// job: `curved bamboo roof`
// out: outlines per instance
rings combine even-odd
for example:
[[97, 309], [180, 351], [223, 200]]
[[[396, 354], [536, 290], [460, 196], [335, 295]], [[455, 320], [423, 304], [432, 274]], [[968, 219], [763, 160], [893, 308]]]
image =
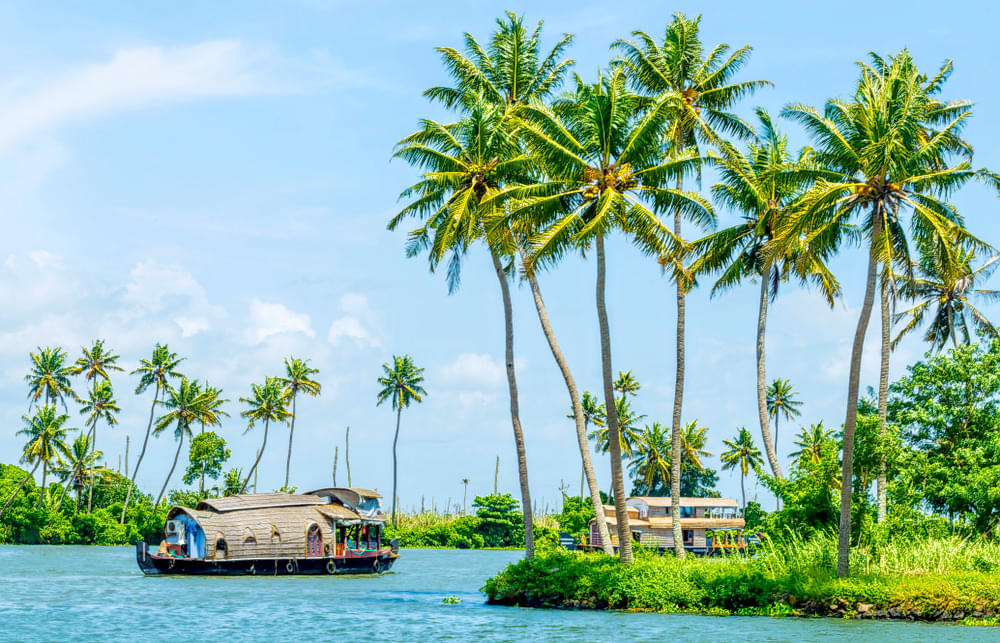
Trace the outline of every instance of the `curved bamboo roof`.
[[246, 494], [204, 499], [196, 505], [196, 510], [209, 510], [217, 512], [225, 512], [239, 510], [316, 505], [327, 504], [327, 499], [316, 495], [304, 494], [268, 493], [270, 494]]

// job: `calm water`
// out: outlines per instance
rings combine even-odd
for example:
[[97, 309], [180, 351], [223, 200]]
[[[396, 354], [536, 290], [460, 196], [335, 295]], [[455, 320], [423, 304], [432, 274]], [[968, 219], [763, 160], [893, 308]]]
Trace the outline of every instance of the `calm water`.
[[[861, 622], [826, 619], [785, 619], [609, 613], [488, 607], [478, 589], [487, 577], [518, 557], [518, 552], [423, 550], [404, 550], [392, 573], [377, 577], [143, 577], [136, 567], [133, 548], [0, 546], [0, 641], [120, 640], [175, 641], [313, 640], [394, 641], [452, 640], [457, 641], [561, 641], [606, 640], [654, 641], [672, 638], [694, 641], [892, 641], [997, 641], [1000, 630], [949, 625]], [[463, 600], [459, 605], [444, 605], [441, 600], [454, 594]]]

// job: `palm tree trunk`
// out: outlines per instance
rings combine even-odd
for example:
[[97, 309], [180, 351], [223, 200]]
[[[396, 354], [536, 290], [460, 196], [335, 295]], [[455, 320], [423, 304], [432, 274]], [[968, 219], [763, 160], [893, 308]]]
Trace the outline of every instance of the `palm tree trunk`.
[[[881, 355], [878, 404], [879, 428], [880, 444], [884, 439], [886, 432], [888, 386], [890, 354], [890, 321], [889, 298], [887, 274], [890, 267], [886, 266], [881, 277], [880, 300], [881, 326]], [[885, 522], [887, 509], [887, 494], [886, 465], [884, 453], [879, 460], [877, 483], [877, 523]]]
[[[269, 424], [269, 420], [265, 419], [265, 425], [264, 438], [260, 450], [258, 450], [254, 464], [249, 473], [240, 490], [240, 495], [244, 492], [251, 478], [254, 477], [264, 450], [265, 449], [268, 435]], [[254, 492], [256, 493], [256, 482], [255, 480]]]
[[766, 390], [765, 333], [766, 328], [768, 301], [768, 287], [773, 269], [768, 263], [761, 277], [760, 297], [756, 339], [757, 385], [757, 403], [759, 420], [767, 458], [772, 471], [777, 478], [783, 477], [775, 446], [770, 433], [770, 420], [767, 409]]
[[746, 506], [744, 482], [745, 478], [745, 474], [741, 471], [741, 476], [740, 480], [741, 484], [741, 492], [742, 504], [743, 512], [745, 513]]
[[[202, 463], [201, 470], [199, 488], [199, 495], [202, 496], [204, 495], [204, 491], [206, 472], [206, 463], [204, 460]], [[201, 421], [201, 427], [200, 434], [204, 435], [205, 423]], [[127, 452], [127, 446], [126, 449]]]
[[874, 254], [878, 237], [878, 231], [880, 224], [877, 219], [875, 235], [869, 253], [867, 280], [862, 309], [859, 318], [853, 343], [850, 367], [847, 405], [843, 436], [843, 452], [841, 486], [841, 504], [839, 526], [837, 573], [841, 577], [847, 577], [849, 573], [849, 559], [851, 528], [851, 511], [853, 468], [853, 452], [856, 424], [860, 371], [865, 335], [870, 318], [873, 305], [876, 276], [876, 263]]
[[[88, 497], [87, 514], [90, 515], [92, 510], [92, 503], [94, 482], [95, 478], [94, 471], [95, 460], [91, 459], [90, 474]], [[93, 457], [96, 452], [96, 430], [97, 418], [95, 417], [91, 431], [91, 456]]]
[[397, 419], [394, 436], [393, 445], [393, 480], [392, 503], [392, 523], [395, 528], [397, 525], [397, 465], [398, 461], [397, 454], [397, 448], [401, 419], [401, 415], [402, 405], [397, 403]]
[[[684, 336], [685, 330], [685, 295], [686, 285], [681, 275], [676, 275], [675, 280], [677, 289], [676, 300], [677, 319], [676, 324], [676, 360], [675, 391], [672, 417], [671, 438], [672, 449], [671, 458], [671, 511], [672, 533], [676, 558], [683, 558], [685, 554], [680, 518], [681, 514], [680, 501], [682, 407], [684, 386], [685, 348]], [[674, 218], [674, 233], [679, 239], [681, 232], [681, 211], [677, 209]], [[678, 176], [677, 183], [678, 193], [683, 189], [683, 178]]]
[[3, 515], [26, 484], [28, 480], [32, 478], [40, 463], [41, 462], [37, 460], [33, 468], [23, 480], [11, 496], [0, 510], [0, 518]]
[[620, 559], [623, 564], [632, 564], [633, 558], [631, 532], [626, 508], [621, 449], [621, 439], [613, 388], [610, 335], [605, 299], [606, 281], [605, 252], [603, 235], [598, 235], [596, 242], [597, 268], [596, 291], [596, 303], [601, 347], [602, 365], [602, 377], [606, 409], [613, 491], [619, 544]]
[[[584, 416], [579, 394], [571, 371], [554, 334], [536, 278], [532, 275], [528, 277], [540, 322], [554, 358], [563, 376], [570, 397], [583, 468], [583, 475], [587, 481], [601, 541], [604, 552], [612, 556], [614, 552], [608, 528], [596, 475], [591, 458]], [[583, 480], [581, 480], [581, 501], [583, 490]]]
[[175, 470], [183, 444], [184, 432], [182, 431], [178, 442], [178, 446], [175, 455], [174, 461], [162, 488], [156, 501], [154, 504], [154, 508], [158, 506], [160, 501], [164, 496], [170, 479]]
[[59, 512], [64, 501], [66, 496], [68, 495], [69, 488], [69, 484], [66, 484], [63, 488], [63, 492], [60, 497], [60, 499], [55, 508], [55, 512]]
[[120, 524], [124, 523], [126, 513], [133, 490], [135, 487], [135, 482], [138, 472], [146, 451], [151, 430], [155, 408], [160, 390], [159, 384], [157, 385], [152, 403], [144, 441], [139, 456], [137, 460], [135, 469], [132, 475], [120, 518]]
[[43, 469], [42, 484], [40, 490], [40, 495], [38, 505], [38, 509], [42, 508], [46, 493], [47, 473], [48, 461], [44, 459], [42, 463]]
[[500, 285], [503, 302], [505, 325], [505, 360], [510, 402], [510, 412], [517, 456], [524, 525], [525, 547], [526, 558], [533, 558], [534, 550], [533, 521], [524, 439], [519, 417], [518, 394], [514, 364], [512, 307], [508, 281], [498, 256], [491, 247], [490, 252], [496, 274]]
[[296, 407], [297, 391], [292, 398], [292, 403], [293, 409], [290, 427], [288, 452], [286, 460], [286, 473], [284, 486], [287, 490], [289, 484], [290, 462], [291, 458], [295, 419], [296, 417]]

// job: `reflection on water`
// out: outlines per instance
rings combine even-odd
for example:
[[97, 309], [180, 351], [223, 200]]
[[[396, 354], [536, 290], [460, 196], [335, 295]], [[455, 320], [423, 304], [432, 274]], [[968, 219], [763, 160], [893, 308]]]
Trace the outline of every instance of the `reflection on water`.
[[[689, 641], [829, 641], [852, 640], [856, 642], [993, 641], [1000, 639], [999, 630], [934, 624], [846, 621], [833, 619], [783, 619], [538, 610], [487, 606], [478, 590], [486, 578], [520, 555], [516, 552], [429, 550], [404, 550], [392, 573], [377, 577], [142, 577], [135, 564], [133, 548], [0, 546], [0, 640], [29, 641], [110, 640], [174, 641], [298, 640], [409, 641], [441, 640], [464, 641], [660, 641], [670, 639]], [[457, 605], [443, 604], [443, 599], [453, 595], [463, 600]]]

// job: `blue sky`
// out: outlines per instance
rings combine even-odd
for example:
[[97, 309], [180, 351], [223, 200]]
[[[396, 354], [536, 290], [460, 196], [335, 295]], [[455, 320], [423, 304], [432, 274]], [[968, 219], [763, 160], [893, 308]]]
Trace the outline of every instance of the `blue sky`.
[[[299, 401], [293, 481], [301, 489], [329, 484], [334, 448], [351, 425], [353, 482], [388, 492], [391, 486], [392, 411], [374, 405], [380, 364], [396, 353], [408, 353], [426, 369], [428, 400], [403, 414], [399, 495], [406, 506], [461, 501], [461, 478], [470, 477], [470, 495], [491, 490], [495, 457], [500, 455], [500, 486], [515, 493], [516, 476], [503, 370], [503, 325], [498, 288], [485, 253], [470, 254], [459, 292], [449, 297], [442, 275], [430, 275], [423, 260], [404, 258], [404, 234], [384, 231], [401, 189], [415, 180], [415, 171], [390, 157], [394, 143], [415, 129], [417, 118], [445, 116], [421, 97], [424, 88], [446, 82], [434, 46], [459, 46], [465, 30], [484, 40], [504, 7], [545, 23], [546, 41], [573, 32], [576, 71], [591, 78], [608, 59], [608, 44], [638, 28], [659, 34], [673, 11], [703, 14], [703, 41], [755, 47], [743, 78], [767, 78], [776, 84], [740, 107], [747, 116], [756, 103], [776, 112], [789, 101], [815, 104], [850, 91], [858, 61], [872, 48], [887, 55], [906, 45], [929, 72], [950, 57], [957, 67], [945, 95], [978, 102], [967, 132], [981, 165], [1000, 168], [1000, 92], [993, 60], [986, 55], [1000, 17], [993, 3], [966, 3], [960, 11], [942, 12], [940, 3], [646, 3], [608, 11], [606, 2], [329, 3], [305, 1], [204, 3], [167, 13], [128, 3], [4, 3], [0, 8], [0, 433], [0, 462], [17, 460], [28, 351], [39, 345], [63, 345], [75, 356], [80, 346], [99, 336], [120, 352], [129, 371], [160, 340], [184, 357], [185, 374], [224, 387], [232, 416], [221, 430], [234, 449], [231, 463], [248, 469], [261, 437], [258, 426], [244, 438], [237, 399], [265, 375], [278, 373], [287, 354], [310, 358], [321, 371], [323, 397]], [[863, 255], [849, 248], [833, 263], [845, 294], [831, 311], [817, 295], [788, 286], [772, 308], [768, 337], [768, 377], [791, 378], [804, 403], [802, 422], [842, 423], [848, 358], [862, 287]], [[688, 376], [684, 416], [709, 426], [709, 465], [717, 467], [721, 441], [742, 425], [755, 430], [753, 343], [757, 289], [749, 285], [711, 300], [705, 287], [689, 297]], [[673, 293], [654, 263], [617, 239], [609, 247], [609, 301], [615, 369], [631, 369], [644, 386], [633, 405], [650, 420], [669, 423], [673, 383]], [[515, 292], [516, 355], [532, 491], [540, 505], [557, 506], [560, 481], [577, 489], [581, 469], [565, 389], [544, 342], [527, 288]], [[553, 323], [582, 389], [599, 390], [599, 355], [593, 299], [594, 264], [570, 259], [540, 279]], [[120, 427], [100, 432], [98, 445], [115, 467], [128, 433], [134, 448], [144, 432], [150, 396], [133, 396], [134, 377], [114, 377], [122, 410]], [[973, 231], [989, 241], [1000, 241], [1000, 200], [973, 185], [955, 197]], [[282, 484], [287, 430], [273, 430], [261, 467], [260, 488], [269, 490]], [[139, 481], [146, 490], [161, 484], [174, 452], [166, 434], [153, 442]], [[925, 350], [916, 336], [894, 354], [894, 376]], [[864, 359], [863, 385], [878, 378], [872, 343]], [[719, 476], [722, 492], [738, 496], [738, 479], [727, 471]], [[795, 430], [782, 428], [779, 450], [786, 463]], [[597, 458], [602, 488], [608, 487], [608, 462]], [[791, 123], [783, 123], [796, 146], [806, 141]]]

